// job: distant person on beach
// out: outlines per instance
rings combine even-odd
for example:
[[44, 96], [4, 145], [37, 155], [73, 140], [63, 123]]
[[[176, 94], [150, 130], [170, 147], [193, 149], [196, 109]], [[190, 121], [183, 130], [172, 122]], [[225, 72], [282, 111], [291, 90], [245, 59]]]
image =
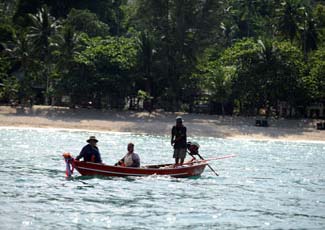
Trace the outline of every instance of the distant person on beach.
[[173, 158], [175, 158], [175, 164], [183, 164], [186, 156], [187, 140], [187, 136], [186, 132], [187, 130], [185, 126], [183, 125], [183, 121], [182, 117], [178, 116], [177, 118], [176, 116], [176, 125], [172, 127], [171, 136], [171, 144], [174, 148], [174, 151]]
[[139, 155], [134, 152], [134, 145], [133, 143], [129, 143], [127, 147], [127, 151], [128, 151], [126, 155], [117, 163], [114, 165], [116, 166], [118, 165], [126, 167], [140, 167], [140, 159]]
[[95, 136], [90, 136], [87, 142], [90, 143], [83, 147], [80, 153], [76, 158], [76, 160], [80, 160], [82, 158], [86, 161], [97, 163], [102, 163], [101, 157], [97, 144], [98, 141]]

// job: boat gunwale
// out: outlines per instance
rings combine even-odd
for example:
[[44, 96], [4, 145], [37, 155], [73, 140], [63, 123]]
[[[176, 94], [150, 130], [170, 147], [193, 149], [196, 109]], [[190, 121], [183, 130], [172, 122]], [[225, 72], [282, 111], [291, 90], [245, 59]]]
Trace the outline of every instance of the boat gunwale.
[[[75, 165], [75, 169], [76, 168], [80, 174], [84, 175], [90, 173], [96, 173], [96, 172], [104, 174], [109, 174], [112, 176], [142, 176], [159, 175], [163, 175], [175, 177], [180, 177], [185, 176], [183, 177], [191, 176], [189, 171], [194, 170], [197, 168], [202, 168], [203, 166], [202, 172], [197, 174], [200, 175], [204, 170], [204, 169], [208, 163], [204, 162], [198, 162], [200, 163], [195, 162], [191, 165], [187, 167], [169, 168], [146, 168], [142, 167], [140, 168], [128, 167], [124, 167], [104, 164], [91, 162], [80, 161], [80, 163], [87, 165]], [[167, 166], [174, 164], [163, 164]], [[119, 169], [115, 172], [114, 169]], [[155, 166], [154, 164], [149, 166]], [[107, 167], [103, 169], [101, 167]], [[80, 173], [79, 169], [82, 171]]]
[[[182, 164], [181, 167], [169, 168], [146, 168], [146, 166], [160, 166], [158, 165], [148, 165], [141, 167], [126, 167], [110, 165], [99, 163], [90, 162], [82, 161], [78, 161], [80, 162], [88, 164], [96, 165], [100, 166], [109, 167], [113, 167], [118, 169], [135, 170], [172, 170], [177, 170], [193, 168], [205, 165], [205, 166], [209, 163], [205, 162], [200, 162], [198, 163], [194, 162], [193, 165], [185, 164], [190, 166], [186, 167], [182, 167]], [[170, 165], [171, 166], [175, 164], [162, 164], [161, 166], [165, 165], [168, 166]], [[79, 166], [74, 167], [77, 168], [81, 166]], [[86, 168], [88, 167], [83, 167]], [[74, 162], [75, 164], [75, 161]]]

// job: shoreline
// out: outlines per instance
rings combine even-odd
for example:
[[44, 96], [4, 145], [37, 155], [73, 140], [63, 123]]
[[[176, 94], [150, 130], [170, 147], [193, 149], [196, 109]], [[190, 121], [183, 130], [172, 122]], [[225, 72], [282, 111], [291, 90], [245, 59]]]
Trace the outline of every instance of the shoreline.
[[[146, 133], [134, 133], [130, 132], [110, 131], [99, 130], [83, 129], [66, 128], [54, 127], [43, 127], [21, 126], [4, 126], [0, 125], [0, 130], [5, 129], [10, 129], [31, 130], [50, 130], [57, 131], [78, 132], [93, 132], [105, 134], [123, 134], [128, 135], [132, 134], [139, 135], [149, 135]], [[256, 141], [278, 142], [283, 142], [302, 143], [314, 143], [325, 144], [325, 140], [317, 140], [291, 139], [283, 138], [285, 139], [267, 138], [254, 138], [239, 136], [236, 136], [232, 137], [227, 137], [223, 138], [215, 137], [208, 137], [211, 138], [222, 139], [235, 140]], [[196, 137], [203, 138], [206, 136], [191, 136], [190, 138]], [[155, 134], [155, 136], [166, 136], [168, 135]], [[149, 134], [152, 135], [154, 134]]]
[[224, 116], [200, 114], [157, 112], [150, 113], [144, 112], [116, 111], [101, 111], [93, 109], [71, 109], [63, 107], [39, 106], [33, 106], [33, 108], [12, 108], [8, 106], [0, 106], [0, 128], [36, 128], [62, 130], [88, 131], [129, 133], [166, 136], [170, 136], [170, 131], [175, 122], [175, 117], [181, 115], [184, 120], [184, 124], [187, 128], [188, 137], [208, 137], [228, 139], [283, 141], [325, 143], [325, 131], [316, 130], [315, 125], [318, 120], [302, 119], [269, 119], [270, 127], [255, 127], [255, 117], [246, 117]]

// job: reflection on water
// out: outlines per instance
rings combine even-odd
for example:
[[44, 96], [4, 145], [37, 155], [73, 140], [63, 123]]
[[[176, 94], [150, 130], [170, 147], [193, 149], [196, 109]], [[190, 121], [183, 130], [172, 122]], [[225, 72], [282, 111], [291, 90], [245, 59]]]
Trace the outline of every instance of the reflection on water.
[[200, 178], [178, 179], [162, 176], [119, 178], [85, 177], [75, 172], [74, 179], [65, 180], [65, 166], [61, 154], [68, 151], [75, 155], [78, 154], [86, 139], [91, 135], [96, 135], [103, 160], [109, 164], [113, 164], [125, 154], [127, 142], [136, 143], [135, 150], [141, 155], [142, 164], [173, 163], [169, 137], [165, 137], [114, 133], [99, 133], [79, 131], [63, 131], [39, 129], [0, 129], [0, 149], [1, 153], [0, 182], [0, 229], [121, 229], [233, 229], [237, 228], [276, 229], [325, 229], [325, 143], [315, 143], [229, 140], [210, 138], [189, 138], [200, 143], [203, 157], [213, 157], [237, 153], [238, 157], [211, 162], [211, 166], [221, 175], [217, 177], [207, 168]]

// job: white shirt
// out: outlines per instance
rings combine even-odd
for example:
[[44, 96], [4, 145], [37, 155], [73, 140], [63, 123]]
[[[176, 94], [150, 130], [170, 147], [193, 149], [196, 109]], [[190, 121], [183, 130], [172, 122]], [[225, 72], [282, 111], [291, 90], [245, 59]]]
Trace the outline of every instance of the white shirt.
[[127, 167], [131, 166], [133, 164], [132, 153], [128, 154], [130, 153], [126, 154], [125, 159], [124, 157], [124, 162], [126, 166]]

